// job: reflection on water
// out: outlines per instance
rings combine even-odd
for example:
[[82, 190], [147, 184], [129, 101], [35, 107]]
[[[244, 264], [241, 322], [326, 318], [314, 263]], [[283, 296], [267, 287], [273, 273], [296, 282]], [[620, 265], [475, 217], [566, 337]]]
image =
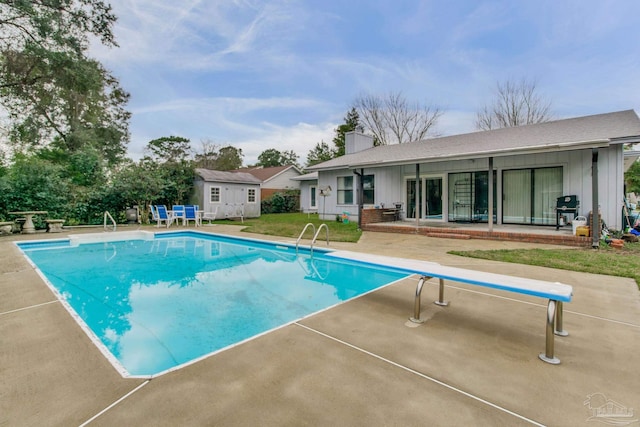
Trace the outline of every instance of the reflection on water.
[[[225, 239], [174, 237], [146, 241], [138, 240], [80, 245], [55, 249], [25, 250], [27, 254], [101, 341], [131, 375], [151, 375], [184, 363], [292, 321], [403, 277], [402, 273], [373, 269], [345, 261], [328, 260], [316, 252], [311, 260], [307, 254], [296, 255], [293, 250], [266, 244], [247, 245], [244, 241]], [[60, 259], [74, 261], [61, 263]]]

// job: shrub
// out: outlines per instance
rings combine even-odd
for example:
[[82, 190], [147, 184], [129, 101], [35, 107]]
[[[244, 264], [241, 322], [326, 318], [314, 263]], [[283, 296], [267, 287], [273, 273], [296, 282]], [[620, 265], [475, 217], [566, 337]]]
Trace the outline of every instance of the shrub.
[[262, 200], [261, 205], [261, 214], [280, 213], [291, 213], [299, 211], [299, 190], [288, 190], [286, 191], [273, 194], [273, 196], [268, 199]]

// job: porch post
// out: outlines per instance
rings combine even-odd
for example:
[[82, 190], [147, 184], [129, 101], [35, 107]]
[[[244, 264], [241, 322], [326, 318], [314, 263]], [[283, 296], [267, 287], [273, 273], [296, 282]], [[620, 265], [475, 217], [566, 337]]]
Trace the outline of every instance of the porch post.
[[415, 213], [416, 227], [419, 227], [419, 217], [421, 210], [421, 200], [420, 177], [420, 166], [417, 162], [416, 167], [416, 185], [415, 189], [416, 193], [416, 200]]
[[357, 196], [358, 198], [358, 228], [361, 229], [362, 227], [362, 223], [363, 197], [363, 182], [364, 170], [362, 167], [359, 174], [355, 169], [354, 173], [358, 178]]
[[493, 157], [489, 157], [488, 162], [489, 162], [488, 167], [488, 227], [488, 231], [491, 232], [493, 231], [493, 211], [494, 197], [493, 188], [494, 184], [493, 179]]
[[591, 233], [592, 235], [592, 248], [598, 248], [600, 239], [599, 226], [600, 222], [598, 192], [598, 148], [593, 148], [592, 151], [592, 219], [593, 229]]

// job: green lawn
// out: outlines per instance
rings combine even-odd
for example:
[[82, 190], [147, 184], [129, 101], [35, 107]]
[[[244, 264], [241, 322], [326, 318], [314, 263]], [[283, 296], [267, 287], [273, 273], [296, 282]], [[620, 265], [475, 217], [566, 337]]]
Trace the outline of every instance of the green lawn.
[[[346, 223], [328, 220], [324, 221], [320, 220], [317, 214], [313, 214], [309, 215], [300, 213], [284, 213], [282, 214], [266, 214], [262, 215], [258, 218], [246, 219], [243, 225], [247, 227], [242, 231], [261, 234], [297, 238], [304, 228], [307, 223], [313, 223], [317, 231], [320, 225], [325, 223], [329, 230], [329, 237], [330, 241], [348, 242], [357, 242], [362, 233], [358, 228], [357, 222], [352, 222]], [[303, 238], [310, 239], [313, 237], [313, 231], [310, 226]], [[319, 241], [325, 239], [325, 231], [322, 231], [318, 238]], [[223, 220], [213, 223], [226, 224], [230, 221]], [[240, 225], [236, 220], [232, 223]]]
[[448, 253], [462, 256], [506, 262], [548, 267], [581, 272], [626, 277], [634, 279], [640, 288], [640, 243], [626, 243], [623, 249], [618, 250], [602, 245], [600, 249], [574, 249], [570, 248], [549, 250], [539, 249], [458, 251], [452, 251]]

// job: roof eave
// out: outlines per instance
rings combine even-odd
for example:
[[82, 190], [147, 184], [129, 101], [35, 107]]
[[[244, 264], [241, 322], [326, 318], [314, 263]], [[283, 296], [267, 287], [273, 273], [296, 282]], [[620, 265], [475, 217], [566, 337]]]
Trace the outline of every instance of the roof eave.
[[386, 166], [399, 166], [412, 165], [418, 163], [432, 163], [442, 161], [446, 161], [476, 159], [479, 157], [504, 157], [513, 155], [546, 153], [548, 152], [571, 151], [584, 149], [605, 148], [610, 145], [610, 139], [601, 139], [597, 140], [569, 142], [551, 144], [543, 146], [531, 148], [523, 148], [500, 150], [494, 150], [478, 151], [471, 153], [427, 157], [385, 162], [385, 161], [354, 163], [339, 167], [327, 168], [323, 170], [368, 168]]

